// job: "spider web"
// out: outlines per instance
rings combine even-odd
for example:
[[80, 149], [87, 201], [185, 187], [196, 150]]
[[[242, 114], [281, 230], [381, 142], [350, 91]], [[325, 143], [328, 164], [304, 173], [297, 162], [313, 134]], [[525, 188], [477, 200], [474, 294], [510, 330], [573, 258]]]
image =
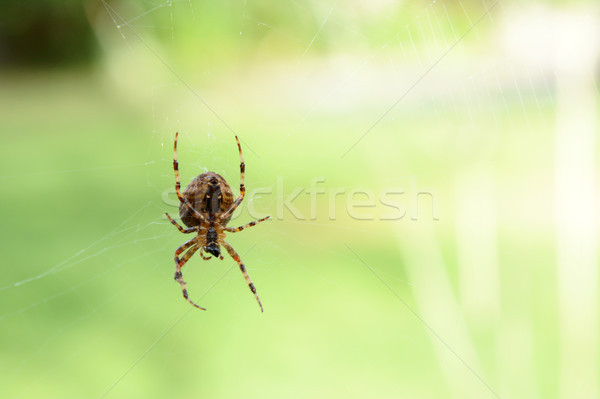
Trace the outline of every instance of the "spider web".
[[[520, 38], [515, 31], [530, 23], [543, 30], [551, 12], [523, 8], [508, 1], [408, 2], [282, 2], [278, 4], [231, 0], [229, 14], [196, 0], [154, 2], [102, 2], [94, 21], [106, 59], [104, 71], [114, 96], [144, 115], [143, 133], [123, 143], [135, 161], [4, 175], [1, 180], [44, 178], [130, 177], [129, 189], [142, 192], [92, 234], [65, 234], [59, 256], [36, 265], [26, 263], [0, 281], [0, 321], [6, 343], [18, 339], [2, 368], [3, 397], [120, 397], [130, 390], [152, 397], [259, 395], [266, 383], [273, 393], [286, 397], [298, 385], [298, 396], [391, 397], [401, 391], [417, 397], [546, 397], [558, 390], [544, 378], [561, 370], [555, 363], [548, 370], [535, 352], [536, 323], [550, 324], [531, 298], [523, 306], [506, 298], [507, 294], [522, 300], [542, 274], [542, 267], [527, 269], [516, 282], [517, 266], [501, 271], [500, 264], [555, 263], [554, 257], [511, 243], [510, 254], [500, 253], [499, 243], [515, 226], [502, 224], [502, 206], [513, 212], [512, 201], [498, 191], [517, 188], [496, 175], [498, 170], [532, 167], [529, 176], [545, 178], [544, 154], [511, 167], [512, 155], [527, 156], [538, 141], [550, 148], [542, 133], [555, 128], [560, 84], [548, 49], [534, 46], [548, 43], [524, 30]], [[163, 213], [178, 214], [173, 190], [172, 143], [175, 130], [179, 132], [179, 158], [183, 186], [199, 173], [214, 170], [236, 188], [239, 171], [234, 135], [240, 135], [246, 164], [248, 196], [230, 224], [237, 226], [270, 213], [274, 220], [228, 238], [244, 261], [266, 308], [261, 316], [234, 262], [190, 260], [183, 272], [193, 299], [210, 310], [202, 314], [188, 308], [172, 278], [172, 252], [186, 240], [167, 221]], [[354, 189], [376, 193], [393, 186], [408, 192], [416, 178], [419, 186], [434, 186], [442, 209], [439, 224], [426, 211], [419, 223], [379, 218], [391, 209], [375, 208], [371, 220], [357, 220], [347, 214], [347, 193]], [[232, 49], [223, 57], [209, 43], [224, 33], [209, 23], [209, 16], [233, 19], [225, 25], [241, 34], [214, 45]], [[318, 176], [326, 176], [325, 193], [312, 204], [304, 192]], [[298, 187], [304, 191], [294, 205], [301, 217], [281, 203]], [[594, 69], [582, 71], [593, 86], [593, 98], [599, 95]], [[283, 7], [292, 8], [297, 19], [280, 20]], [[519, 215], [539, 227], [545, 222], [524, 212]], [[343, 187], [346, 194], [332, 199], [330, 190]], [[597, 314], [588, 325], [591, 337], [597, 326]], [[316, 377], [313, 371], [328, 366], [332, 370]], [[86, 386], [67, 381], [80, 375]], [[513, 369], [517, 352], [522, 368]], [[336, 206], [337, 216], [331, 220], [331, 205]], [[506, 285], [521, 284], [514, 293]], [[532, 195], [523, 200], [534, 202], [540, 197]], [[519, 15], [516, 25], [506, 21]]]

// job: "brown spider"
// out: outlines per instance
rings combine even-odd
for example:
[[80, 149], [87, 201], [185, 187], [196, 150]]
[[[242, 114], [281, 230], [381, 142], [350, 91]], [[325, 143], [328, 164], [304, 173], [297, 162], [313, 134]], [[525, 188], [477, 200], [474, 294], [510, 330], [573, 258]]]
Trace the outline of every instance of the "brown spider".
[[[185, 283], [183, 279], [181, 269], [196, 251], [200, 250], [201, 257], [205, 260], [210, 260], [211, 256], [205, 256], [202, 251], [223, 260], [220, 250], [220, 246], [224, 247], [232, 258], [236, 261], [259, 305], [262, 313], [263, 308], [254, 286], [239, 256], [232, 246], [225, 241], [225, 231], [233, 233], [255, 225], [260, 222], [267, 220], [269, 216], [236, 228], [226, 226], [235, 210], [243, 200], [245, 193], [244, 179], [245, 175], [245, 165], [243, 160], [241, 147], [238, 137], [235, 135], [240, 157], [240, 194], [234, 202], [231, 188], [222, 176], [213, 172], [206, 172], [196, 177], [186, 188], [182, 195], [180, 191], [180, 182], [177, 157], [177, 143], [178, 133], [176, 133], [174, 144], [174, 159], [173, 163], [176, 183], [175, 188], [180, 202], [179, 213], [181, 220], [188, 228], [183, 228], [166, 213], [169, 221], [183, 233], [198, 233], [195, 237], [181, 245], [175, 252], [175, 272], [174, 279], [181, 284], [183, 296], [190, 304], [202, 310], [207, 310], [196, 304], [189, 298]], [[187, 250], [181, 259], [178, 257]]]

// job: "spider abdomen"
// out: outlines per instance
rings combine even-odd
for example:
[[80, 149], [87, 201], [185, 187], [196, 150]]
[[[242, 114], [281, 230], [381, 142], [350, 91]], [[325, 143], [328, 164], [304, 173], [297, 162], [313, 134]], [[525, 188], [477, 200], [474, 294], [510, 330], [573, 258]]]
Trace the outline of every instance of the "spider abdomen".
[[[234, 199], [232, 191], [230, 187], [223, 177], [216, 173], [212, 172], [206, 172], [193, 179], [183, 192], [183, 196], [194, 209], [208, 220], [211, 215], [216, 215], [226, 212], [232, 206]], [[182, 202], [179, 208], [179, 214], [183, 223], [189, 227], [199, 226], [200, 222], [197, 216]], [[231, 216], [220, 222], [226, 226]]]

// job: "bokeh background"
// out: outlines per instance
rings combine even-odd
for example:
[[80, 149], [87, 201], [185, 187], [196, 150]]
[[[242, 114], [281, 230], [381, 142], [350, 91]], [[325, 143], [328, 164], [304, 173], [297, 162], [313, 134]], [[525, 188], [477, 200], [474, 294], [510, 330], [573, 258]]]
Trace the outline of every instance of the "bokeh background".
[[[600, 8], [596, 1], [480, 1], [302, 0], [28, 1], [0, 3], [0, 83], [2, 266], [0, 277], [0, 398], [235, 398], [598, 398], [598, 151]], [[266, 310], [262, 315], [234, 262], [192, 258], [183, 271], [193, 300], [209, 309], [203, 313], [185, 302], [173, 277], [173, 251], [187, 239], [167, 222], [163, 212], [177, 213], [172, 166], [172, 142], [178, 130], [183, 185], [207, 169], [223, 174], [237, 194], [240, 167], [233, 134], [241, 136], [246, 164], [248, 195], [232, 226], [271, 214], [272, 220], [228, 237], [244, 260]]]

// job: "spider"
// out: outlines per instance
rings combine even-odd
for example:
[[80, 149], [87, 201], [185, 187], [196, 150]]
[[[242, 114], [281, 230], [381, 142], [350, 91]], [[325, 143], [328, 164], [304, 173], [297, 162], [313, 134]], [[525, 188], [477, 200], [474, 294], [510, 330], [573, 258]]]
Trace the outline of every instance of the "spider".
[[[190, 300], [183, 277], [181, 269], [198, 249], [203, 260], [210, 260], [211, 256], [205, 256], [203, 252], [223, 260], [221, 253], [220, 246], [224, 247], [229, 254], [237, 263], [249, 287], [256, 299], [263, 313], [263, 308], [254, 285], [251, 280], [239, 256], [232, 246], [225, 241], [225, 232], [238, 232], [270, 218], [269, 216], [235, 228], [227, 226], [235, 210], [243, 200], [245, 193], [244, 179], [245, 175], [245, 166], [239, 139], [235, 135], [240, 158], [240, 194], [234, 202], [231, 188], [222, 176], [213, 172], [202, 173], [189, 183], [182, 195], [177, 158], [177, 145], [178, 133], [176, 133], [174, 144], [174, 158], [173, 163], [175, 178], [175, 189], [180, 202], [179, 213], [181, 220], [188, 228], [181, 227], [167, 212], [166, 216], [179, 231], [185, 234], [196, 233], [195, 237], [187, 241], [175, 251], [175, 271], [174, 278], [181, 286], [183, 297], [192, 305], [201, 310], [207, 310]], [[185, 252], [184, 257], [179, 256]]]

